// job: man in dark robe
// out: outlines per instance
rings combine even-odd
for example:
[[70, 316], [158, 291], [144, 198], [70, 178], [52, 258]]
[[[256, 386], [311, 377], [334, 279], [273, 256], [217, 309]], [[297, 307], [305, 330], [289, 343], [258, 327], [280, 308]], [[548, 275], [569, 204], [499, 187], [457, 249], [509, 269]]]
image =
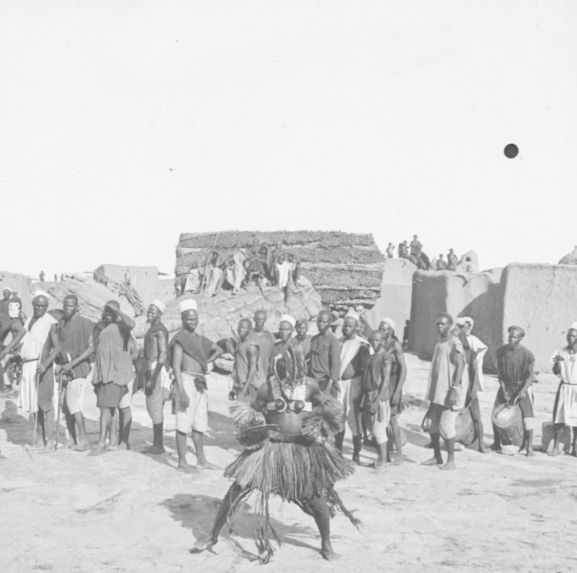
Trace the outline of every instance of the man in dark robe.
[[338, 340], [330, 331], [331, 313], [327, 310], [321, 310], [317, 316], [317, 326], [319, 333], [312, 338], [311, 343], [310, 359], [308, 371], [308, 375], [317, 381], [321, 390], [336, 397], [341, 389], [338, 382], [340, 375], [340, 346]]
[[[501, 346], [496, 352], [497, 372], [500, 388], [496, 396], [494, 407], [504, 404], [511, 406], [517, 404], [522, 412], [524, 434], [523, 445], [526, 449], [526, 456], [534, 456], [533, 445], [533, 433], [536, 423], [533, 406], [533, 400], [531, 386], [534, 376], [534, 356], [527, 348], [521, 345], [526, 332], [519, 326], [510, 326], [508, 330], [508, 344]], [[493, 424], [494, 434], [494, 443], [491, 448], [497, 451], [501, 451], [501, 438], [497, 427]]]

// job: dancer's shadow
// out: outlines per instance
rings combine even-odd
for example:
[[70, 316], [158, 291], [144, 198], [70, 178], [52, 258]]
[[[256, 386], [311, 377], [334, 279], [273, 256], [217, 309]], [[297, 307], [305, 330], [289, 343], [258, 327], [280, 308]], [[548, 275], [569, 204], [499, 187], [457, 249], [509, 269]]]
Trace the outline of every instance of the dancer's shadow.
[[237, 439], [237, 429], [231, 417], [220, 414], [216, 412], [209, 411], [209, 429], [207, 434], [205, 434], [205, 444], [211, 446], [217, 446], [221, 448], [234, 450], [240, 452], [244, 449]]
[[[191, 530], [195, 539], [201, 541], [207, 541], [221, 502], [220, 499], [204, 495], [178, 494], [163, 501], [159, 505], [166, 507], [170, 512], [172, 518], [186, 528]], [[290, 536], [299, 535], [310, 537], [315, 535], [314, 525], [310, 527], [293, 526], [287, 525], [271, 517], [270, 522], [273, 528], [280, 538], [281, 543], [316, 551], [319, 549], [312, 545], [295, 539]], [[258, 517], [251, 513], [248, 503], [243, 503], [239, 509], [233, 521], [234, 536], [249, 540], [257, 539]], [[224, 525], [220, 537], [225, 539], [229, 537], [228, 525]]]
[[408, 442], [419, 447], [423, 447], [430, 442], [430, 438], [429, 434], [424, 434], [422, 429], [419, 425], [413, 424], [409, 424], [403, 427], [403, 428], [407, 437]]

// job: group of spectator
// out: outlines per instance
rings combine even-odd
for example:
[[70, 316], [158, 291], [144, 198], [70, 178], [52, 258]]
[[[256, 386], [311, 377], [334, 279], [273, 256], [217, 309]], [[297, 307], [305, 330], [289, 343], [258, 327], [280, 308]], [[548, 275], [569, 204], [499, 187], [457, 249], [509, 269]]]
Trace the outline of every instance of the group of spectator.
[[299, 263], [294, 254], [283, 251], [279, 245], [273, 247], [264, 244], [247, 249], [236, 246], [230, 251], [223, 251], [213, 250], [209, 254], [204, 265], [193, 268], [183, 281], [177, 279], [176, 285], [176, 295], [180, 296], [185, 293], [196, 294], [202, 294], [208, 297], [214, 296], [223, 289], [231, 291], [234, 296], [242, 289], [246, 288], [251, 284], [255, 284], [260, 288], [269, 285], [277, 286], [286, 293], [289, 286], [297, 282], [299, 275]]
[[[423, 250], [423, 246], [417, 235], [413, 235], [413, 239], [410, 243], [406, 240], [400, 242], [397, 248], [397, 257], [409, 260], [421, 270], [443, 270], [456, 271], [459, 263], [459, 259], [451, 247], [445, 257], [442, 253], [432, 261]], [[389, 241], [386, 251], [386, 258], [395, 258], [395, 247], [393, 243]]]

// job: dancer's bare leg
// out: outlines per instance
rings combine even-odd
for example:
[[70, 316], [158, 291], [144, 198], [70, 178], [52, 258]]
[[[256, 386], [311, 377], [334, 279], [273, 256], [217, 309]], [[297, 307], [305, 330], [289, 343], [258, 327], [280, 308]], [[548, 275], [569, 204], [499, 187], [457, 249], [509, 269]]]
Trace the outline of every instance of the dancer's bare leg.
[[215, 519], [211, 532], [211, 536], [209, 542], [199, 542], [191, 549], [191, 553], [197, 553], [206, 550], [212, 550], [212, 547], [217, 544], [220, 532], [227, 520], [228, 514], [233, 504], [239, 500], [239, 498], [246, 496], [251, 491], [243, 488], [235, 482], [229, 489], [222, 501]]
[[331, 544], [330, 537], [330, 512], [325, 494], [309, 499], [306, 503], [312, 514], [321, 535], [321, 553], [324, 559], [331, 561], [334, 559], [334, 551]]

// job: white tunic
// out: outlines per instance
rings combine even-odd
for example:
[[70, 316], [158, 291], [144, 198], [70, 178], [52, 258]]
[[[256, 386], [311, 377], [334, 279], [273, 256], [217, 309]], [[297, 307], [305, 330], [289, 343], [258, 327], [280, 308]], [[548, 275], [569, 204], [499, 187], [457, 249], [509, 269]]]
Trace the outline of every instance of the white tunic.
[[559, 376], [561, 381], [558, 391], [553, 418], [554, 423], [577, 427], [577, 354], [571, 354], [565, 349], [556, 351], [555, 355], [563, 358], [563, 360], [558, 362], [560, 368], [560, 372]]
[[18, 402], [18, 406], [26, 412], [36, 412], [38, 409], [38, 395], [36, 381], [36, 373], [38, 366], [38, 361], [41, 357], [42, 351], [49, 335], [50, 329], [57, 321], [50, 314], [46, 313], [40, 318], [30, 327], [32, 318], [28, 319], [25, 325], [26, 333], [22, 340], [20, 354], [23, 360], [22, 371], [22, 377]]

